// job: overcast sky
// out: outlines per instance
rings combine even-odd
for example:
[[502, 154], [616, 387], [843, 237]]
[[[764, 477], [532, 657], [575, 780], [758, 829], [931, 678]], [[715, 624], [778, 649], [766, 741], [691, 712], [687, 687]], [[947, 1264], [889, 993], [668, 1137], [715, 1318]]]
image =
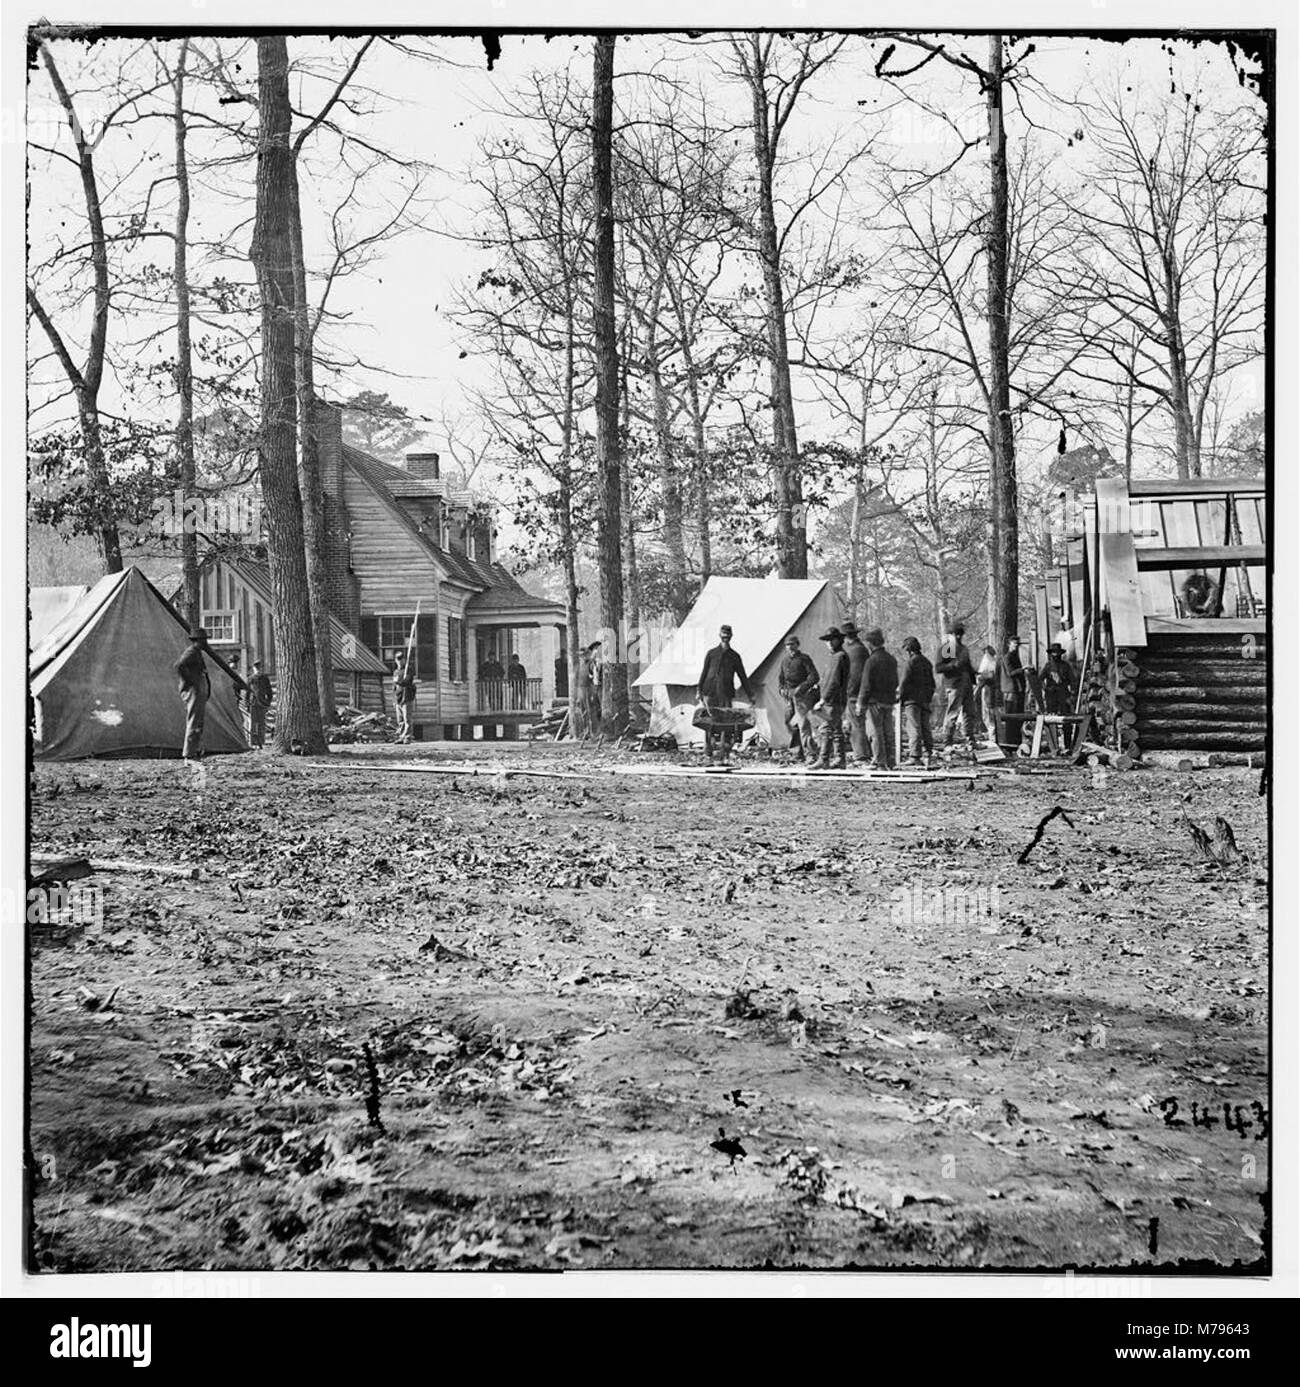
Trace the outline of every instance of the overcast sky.
[[[463, 414], [467, 390], [485, 379], [483, 363], [461, 353], [474, 345], [448, 317], [459, 286], [475, 279], [485, 262], [481, 253], [456, 237], [474, 230], [476, 199], [466, 175], [479, 164], [479, 141], [504, 127], [496, 114], [527, 71], [568, 66], [586, 83], [591, 69], [590, 39], [504, 36], [494, 71], [488, 71], [481, 42], [473, 38], [437, 41], [443, 62], [417, 60], [379, 44], [365, 58], [357, 81], [376, 93], [365, 131], [374, 144], [435, 167], [423, 190], [427, 226], [387, 245], [366, 274], [338, 285], [331, 306], [348, 321], [331, 336], [366, 362], [324, 388], [338, 398], [364, 388], [382, 390], [431, 422]], [[1047, 90], [1063, 97], [1110, 81], [1158, 92], [1194, 81], [1235, 100], [1240, 94], [1235, 70], [1225, 47], [1137, 39], [1124, 44], [1050, 36], [1037, 38], [1031, 69]], [[944, 157], [952, 138], [934, 117], [899, 99], [874, 78], [865, 47], [854, 42], [813, 86], [790, 126], [794, 146], [816, 148], [836, 133], [847, 140], [868, 135], [918, 162]], [[717, 75], [718, 43], [635, 36], [619, 42], [617, 72], [672, 69], [682, 80], [704, 82], [721, 115], [745, 118], [745, 98]], [[33, 150], [29, 168], [36, 184], [30, 227], [34, 256], [64, 205], [77, 212], [79, 193], [71, 165]], [[1087, 160], [1087, 145], [1066, 145], [1075, 117], [1028, 94], [1025, 114], [1011, 107], [1008, 126], [1013, 139], [1027, 116], [1044, 124], [1043, 147], [1053, 151], [1054, 170], [1066, 183]], [[196, 240], [232, 224], [231, 201], [216, 194], [244, 191], [251, 218], [252, 162], [199, 177], [215, 191], [196, 190], [191, 234]], [[975, 135], [983, 118], [978, 93], [940, 62], [912, 79], [942, 109]], [[324, 212], [338, 200], [342, 182], [320, 145], [304, 184], [309, 255], [318, 265], [324, 250]], [[137, 126], [127, 147], [119, 134], [101, 156], [108, 167], [125, 167], [127, 159], [154, 158], [163, 172], [170, 157], [170, 132], [162, 120]], [[32, 130], [49, 132], [49, 84], [40, 73], [30, 89]], [[329, 86], [320, 78], [295, 81], [294, 104], [303, 111], [316, 110]], [[97, 44], [92, 65], [100, 76], [127, 50], [124, 40]], [[327, 40], [290, 37], [290, 59], [320, 59]], [[1245, 371], [1239, 386], [1242, 409], [1259, 399], [1260, 368]], [[82, 66], [71, 43], [55, 46], [70, 85]], [[196, 87], [194, 101], [216, 118], [229, 118], [210, 89]], [[391, 183], [377, 180], [367, 217], [381, 217]], [[40, 401], [42, 380], [62, 383], [50, 362], [37, 371], [33, 399]], [[256, 73], [251, 48], [241, 76], [252, 91]], [[332, 48], [350, 57], [360, 39], [342, 38]], [[240, 254], [246, 249], [249, 225], [235, 234]], [[441, 439], [435, 422], [427, 442], [437, 448]], [[45, 342], [37, 331], [32, 346], [44, 350]], [[95, 110], [93, 99], [82, 97], [87, 114]], [[746, 134], [734, 136], [747, 151]]]

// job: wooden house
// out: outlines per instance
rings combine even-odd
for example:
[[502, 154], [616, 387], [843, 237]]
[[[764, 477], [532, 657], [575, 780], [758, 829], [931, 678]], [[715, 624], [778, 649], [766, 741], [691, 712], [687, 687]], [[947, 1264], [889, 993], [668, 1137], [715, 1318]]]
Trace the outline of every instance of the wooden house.
[[1057, 639], [1083, 667], [1100, 733], [1132, 755], [1148, 750], [1264, 751], [1268, 734], [1268, 567], [1266, 483], [1260, 478], [1207, 477], [1190, 479], [1099, 479], [1083, 515], [1083, 531], [1066, 537], [1066, 562], [1035, 585], [1034, 633], [1030, 654], [1036, 667], [1045, 659], [1047, 645]]
[[[494, 511], [489, 504], [446, 485], [435, 453], [408, 452], [403, 468], [388, 464], [342, 442], [342, 411], [323, 403], [317, 413], [331, 605], [338, 618], [388, 669], [406, 645], [414, 622], [417, 695], [412, 722], [416, 740], [517, 737], [520, 726], [540, 719], [556, 695], [557, 669], [564, 649], [565, 607], [527, 592], [497, 559]], [[527, 677], [514, 680], [484, 676], [497, 663], [504, 669], [517, 653]]]
[[[254, 660], [262, 660], [267, 673], [275, 680], [276, 658], [272, 616], [272, 588], [267, 561], [234, 547], [210, 551], [200, 563], [199, 579], [201, 623], [209, 633], [209, 646], [246, 678]], [[331, 618], [331, 643], [336, 702], [372, 712], [383, 710], [387, 696], [388, 668], [338, 618]], [[184, 611], [183, 589], [177, 585], [168, 597], [176, 611]]]
[[[412, 721], [416, 740], [514, 737], [523, 725], [540, 719], [555, 696], [565, 632], [565, 606], [528, 593], [498, 561], [492, 506], [449, 487], [440, 474], [438, 454], [411, 452], [399, 468], [342, 442], [342, 409], [321, 401], [316, 417], [324, 506], [325, 551], [338, 700], [367, 711], [395, 711], [391, 676], [394, 660], [406, 648], [413, 624], [417, 695]], [[242, 669], [257, 655], [274, 664], [269, 574], [264, 564], [233, 551], [213, 552], [202, 566], [201, 615], [215, 649], [238, 655]], [[526, 672], [524, 679], [484, 678], [483, 668], [506, 667], [517, 653]]]

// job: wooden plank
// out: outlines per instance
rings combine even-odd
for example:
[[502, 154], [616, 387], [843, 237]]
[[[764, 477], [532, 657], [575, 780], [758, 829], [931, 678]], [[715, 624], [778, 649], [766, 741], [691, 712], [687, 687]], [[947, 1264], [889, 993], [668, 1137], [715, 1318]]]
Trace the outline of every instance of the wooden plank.
[[1263, 618], [1192, 618], [1146, 617], [1147, 635], [1213, 634], [1227, 636], [1247, 634], [1262, 635], [1267, 634], [1267, 620]]
[[1229, 477], [1211, 477], [1188, 479], [1154, 478], [1135, 478], [1128, 484], [1128, 495], [1135, 497], [1148, 497], [1211, 498], [1228, 493], [1266, 495], [1266, 484], [1263, 478]]
[[1105, 581], [1104, 599], [1110, 613], [1113, 640], [1116, 647], [1145, 647], [1147, 643], [1146, 619], [1144, 611], [1135, 548], [1130, 534], [1121, 532], [1103, 532], [1100, 537], [1102, 567]]
[[1262, 565], [1267, 561], [1266, 545], [1216, 545], [1139, 548], [1135, 550], [1138, 569], [1143, 570], [1163, 570], [1196, 569], [1220, 565], [1235, 566], [1239, 564]]

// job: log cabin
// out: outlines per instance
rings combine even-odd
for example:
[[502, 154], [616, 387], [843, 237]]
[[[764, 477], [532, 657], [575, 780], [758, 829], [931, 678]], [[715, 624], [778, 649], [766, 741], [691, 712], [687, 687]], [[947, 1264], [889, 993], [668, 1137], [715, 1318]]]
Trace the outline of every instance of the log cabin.
[[1038, 666], [1055, 639], [1082, 665], [1081, 698], [1093, 712], [1098, 732], [1132, 757], [1147, 751], [1264, 752], [1269, 737], [1269, 554], [1267, 484], [1262, 478], [1224, 476], [1193, 478], [1097, 478], [1093, 497], [1082, 510], [1083, 530], [1065, 537], [1065, 562], [1035, 584], [1032, 660]]

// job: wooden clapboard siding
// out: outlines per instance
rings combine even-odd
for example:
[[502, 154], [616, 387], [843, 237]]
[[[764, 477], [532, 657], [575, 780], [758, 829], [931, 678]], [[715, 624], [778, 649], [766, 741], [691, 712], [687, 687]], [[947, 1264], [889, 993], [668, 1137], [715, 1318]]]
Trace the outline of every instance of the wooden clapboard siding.
[[352, 527], [351, 557], [353, 570], [360, 582], [362, 614], [413, 613], [418, 600], [422, 612], [432, 613], [437, 605], [439, 569], [430, 551], [394, 517], [392, 508], [350, 469], [344, 468], [345, 499]]

